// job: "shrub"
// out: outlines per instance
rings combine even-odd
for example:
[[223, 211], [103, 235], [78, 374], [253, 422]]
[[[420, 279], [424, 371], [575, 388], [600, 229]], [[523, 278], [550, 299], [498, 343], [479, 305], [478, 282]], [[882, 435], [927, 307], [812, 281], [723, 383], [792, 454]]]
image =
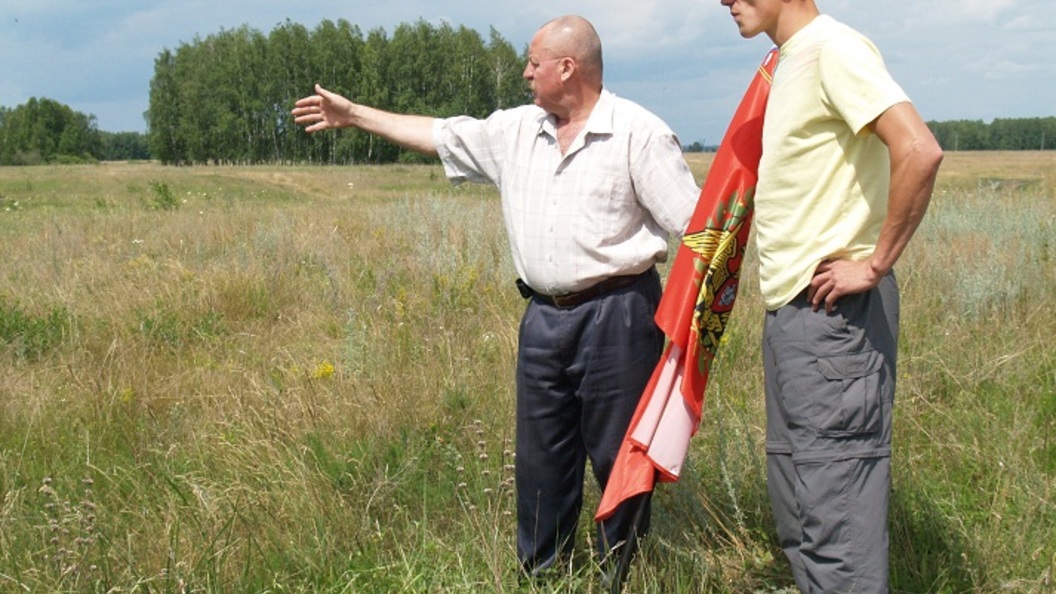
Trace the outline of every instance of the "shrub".
[[5, 343], [18, 358], [34, 359], [60, 344], [69, 333], [71, 326], [71, 317], [66, 308], [61, 306], [55, 307], [41, 315], [28, 314], [18, 302], [11, 302], [4, 296], [0, 294], [0, 342]]

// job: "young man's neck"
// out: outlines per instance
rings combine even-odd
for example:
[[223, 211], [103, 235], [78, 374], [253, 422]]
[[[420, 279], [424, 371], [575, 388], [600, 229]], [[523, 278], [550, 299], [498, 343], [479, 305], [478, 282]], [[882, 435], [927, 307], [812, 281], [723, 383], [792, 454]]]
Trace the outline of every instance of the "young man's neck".
[[813, 0], [799, 2], [795, 0], [785, 5], [774, 31], [767, 33], [773, 43], [779, 47], [784, 45], [789, 39], [815, 19], [820, 13]]

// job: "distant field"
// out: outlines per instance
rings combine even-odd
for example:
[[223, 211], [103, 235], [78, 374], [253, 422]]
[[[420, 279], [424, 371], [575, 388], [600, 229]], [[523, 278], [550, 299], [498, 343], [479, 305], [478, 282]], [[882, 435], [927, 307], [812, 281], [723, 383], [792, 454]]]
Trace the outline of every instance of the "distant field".
[[[512, 506], [513, 365], [522, 301], [517, 292], [494, 188], [448, 185], [439, 166], [173, 168], [150, 164], [0, 168], [0, 497], [0, 592], [317, 592], [384, 593], [601, 592], [590, 566], [589, 513], [584, 513], [578, 562], [552, 584], [522, 584], [515, 568]], [[894, 592], [1056, 592], [1056, 153], [947, 153], [929, 215], [897, 270], [903, 293], [892, 528], [892, 583]], [[653, 529], [626, 592], [774, 593], [792, 585], [786, 563], [774, 541], [764, 482], [761, 362], [758, 351], [761, 309], [751, 253], [738, 310], [713, 372], [703, 419], [683, 481], [658, 489]], [[686, 157], [702, 181], [712, 155]]]

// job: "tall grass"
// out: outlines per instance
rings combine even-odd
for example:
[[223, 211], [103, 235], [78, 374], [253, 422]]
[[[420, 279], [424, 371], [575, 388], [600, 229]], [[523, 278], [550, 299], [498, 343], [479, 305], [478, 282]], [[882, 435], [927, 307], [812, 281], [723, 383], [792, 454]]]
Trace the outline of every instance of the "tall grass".
[[[0, 169], [0, 459], [0, 592], [601, 592], [590, 557], [590, 493], [574, 563], [549, 583], [522, 582], [516, 569], [512, 491], [513, 367], [520, 310], [495, 191], [477, 186], [449, 187], [437, 166], [326, 168], [166, 168], [150, 165], [111, 164]], [[948, 154], [929, 216], [899, 268], [903, 305], [892, 530], [892, 587], [901, 592], [1053, 592], [1056, 569], [1056, 348], [1052, 347], [1056, 154]], [[682, 481], [657, 489], [653, 527], [627, 585], [628, 592], [774, 592], [792, 586], [786, 564], [774, 542], [764, 482], [761, 368], [758, 351], [761, 305], [750, 273], [727, 342], [713, 370], [703, 422]], [[690, 165], [702, 179], [709, 159], [695, 156]]]

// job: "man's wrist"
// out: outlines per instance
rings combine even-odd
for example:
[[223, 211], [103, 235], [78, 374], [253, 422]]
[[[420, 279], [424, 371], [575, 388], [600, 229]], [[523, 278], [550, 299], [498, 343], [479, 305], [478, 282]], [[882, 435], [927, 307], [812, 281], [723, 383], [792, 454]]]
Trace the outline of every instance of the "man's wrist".
[[870, 258], [868, 261], [868, 268], [872, 274], [874, 282], [878, 282], [882, 278], [890, 271], [891, 267], [881, 262], [879, 262], [874, 258]]

